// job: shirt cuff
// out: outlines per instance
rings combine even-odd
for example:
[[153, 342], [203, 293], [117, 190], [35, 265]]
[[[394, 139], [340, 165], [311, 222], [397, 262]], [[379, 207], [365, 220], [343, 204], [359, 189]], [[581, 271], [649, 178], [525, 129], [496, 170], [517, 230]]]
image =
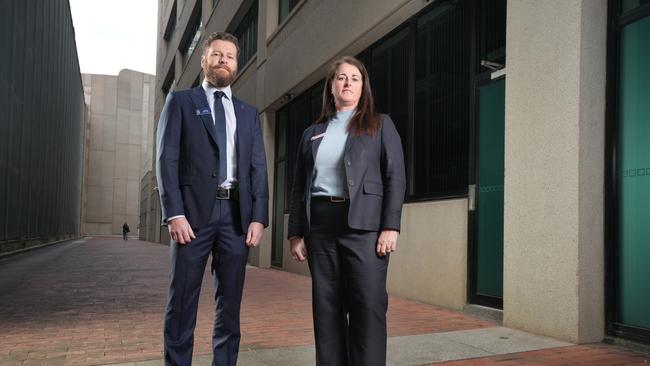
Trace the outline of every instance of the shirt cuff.
[[169, 218], [167, 218], [166, 222], [168, 222], [168, 223], [175, 219], [180, 218], [185, 218], [185, 215], [177, 215]]

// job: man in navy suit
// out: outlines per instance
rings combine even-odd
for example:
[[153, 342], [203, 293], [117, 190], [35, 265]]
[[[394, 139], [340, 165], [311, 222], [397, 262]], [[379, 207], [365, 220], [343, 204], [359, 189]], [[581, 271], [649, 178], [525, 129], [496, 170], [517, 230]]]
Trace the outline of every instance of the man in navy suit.
[[157, 133], [157, 176], [162, 208], [163, 225], [168, 225], [171, 241], [170, 287], [164, 326], [164, 356], [166, 365], [190, 365], [192, 360], [194, 333], [200, 288], [207, 261], [211, 254], [216, 308], [213, 336], [213, 366], [236, 365], [240, 339], [240, 309], [248, 250], [261, 242], [264, 227], [268, 225], [268, 190], [266, 162], [260, 123], [257, 109], [233, 97], [230, 86], [237, 74], [238, 40], [231, 34], [220, 32], [211, 34], [204, 43], [201, 64], [205, 77], [202, 85], [190, 90], [174, 91], [169, 94], [160, 117]]

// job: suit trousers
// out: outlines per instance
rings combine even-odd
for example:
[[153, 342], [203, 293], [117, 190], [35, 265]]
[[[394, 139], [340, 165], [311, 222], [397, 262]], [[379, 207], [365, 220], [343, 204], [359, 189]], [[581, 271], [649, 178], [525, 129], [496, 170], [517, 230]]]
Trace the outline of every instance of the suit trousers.
[[245, 244], [245, 235], [241, 232], [240, 217], [238, 202], [234, 200], [215, 200], [211, 216], [206, 226], [194, 231], [196, 238], [186, 245], [171, 242], [170, 286], [164, 326], [164, 349], [165, 365], [184, 366], [191, 365], [192, 359], [194, 336], [200, 290], [208, 258], [212, 254], [213, 283], [216, 308], [212, 342], [213, 350], [213, 366], [236, 366], [241, 335], [240, 330], [240, 308], [245, 276], [245, 268], [248, 256], [248, 248]]
[[312, 278], [312, 300], [317, 366], [346, 366], [385, 366], [386, 358], [387, 328], [386, 317], [388, 298], [386, 290], [386, 279], [389, 260], [389, 256], [379, 257], [375, 251], [379, 233], [374, 231], [362, 231], [349, 228], [347, 219], [349, 206], [348, 201], [342, 203], [317, 201], [311, 201], [310, 233], [306, 237], [309, 266]]

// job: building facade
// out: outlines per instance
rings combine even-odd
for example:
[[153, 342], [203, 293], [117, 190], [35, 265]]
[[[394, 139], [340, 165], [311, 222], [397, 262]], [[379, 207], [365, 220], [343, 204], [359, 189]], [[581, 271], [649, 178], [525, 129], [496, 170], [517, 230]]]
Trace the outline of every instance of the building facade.
[[87, 116], [85, 135], [86, 146], [84, 158], [84, 188], [83, 192], [81, 230], [83, 234], [91, 235], [106, 234], [121, 235], [123, 223], [127, 222], [133, 234], [137, 234], [140, 212], [140, 187], [141, 177], [145, 176], [152, 164], [153, 144], [154, 76], [130, 70], [121, 70], [117, 76], [86, 74], [82, 75], [87, 111]]
[[71, 12], [67, 1], [39, 2], [38, 6], [32, 1], [1, 1], [0, 6], [0, 104], [2, 111], [0, 126], [0, 252], [10, 252], [41, 244], [79, 236], [84, 120], [84, 100]]
[[[200, 43], [207, 33], [226, 30], [239, 36], [241, 51], [234, 94], [259, 108], [265, 140], [271, 192], [271, 223], [262, 245], [250, 252], [250, 264], [308, 274], [306, 265], [292, 261], [286, 240], [288, 197], [299, 135], [320, 113], [323, 77], [330, 62], [342, 55], [355, 55], [367, 65], [378, 111], [391, 114], [403, 142], [407, 168], [407, 191], [398, 250], [391, 258], [388, 287], [392, 294], [446, 307], [501, 314], [504, 325], [574, 342], [600, 341], [608, 335], [649, 343], [650, 337], [650, 288], [648, 283], [650, 252], [650, 219], [649, 102], [648, 48], [650, 5], [647, 0], [516, 0], [363, 0], [355, 1], [271, 0], [160, 0], [155, 109], [156, 121], [169, 90], [194, 87], [201, 82]], [[166, 230], [153, 230], [149, 240], [167, 242]], [[159, 208], [153, 207], [149, 214], [160, 219]]]

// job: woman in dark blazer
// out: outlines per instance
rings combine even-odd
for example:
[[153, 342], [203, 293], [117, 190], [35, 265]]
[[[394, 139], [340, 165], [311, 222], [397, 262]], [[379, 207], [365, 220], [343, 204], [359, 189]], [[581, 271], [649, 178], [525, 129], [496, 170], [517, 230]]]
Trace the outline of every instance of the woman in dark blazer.
[[386, 291], [386, 278], [390, 253], [396, 250], [396, 241], [399, 234], [402, 204], [405, 191], [405, 174], [403, 154], [400, 138], [392, 121], [387, 115], [376, 114], [368, 74], [363, 64], [353, 57], [344, 56], [333, 63], [327, 77], [323, 92], [322, 114], [315, 123], [304, 131], [298, 150], [291, 199], [288, 232], [292, 256], [299, 261], [307, 260], [312, 277], [312, 296], [317, 365], [343, 366], [385, 365], [387, 336], [386, 317], [388, 298]]

